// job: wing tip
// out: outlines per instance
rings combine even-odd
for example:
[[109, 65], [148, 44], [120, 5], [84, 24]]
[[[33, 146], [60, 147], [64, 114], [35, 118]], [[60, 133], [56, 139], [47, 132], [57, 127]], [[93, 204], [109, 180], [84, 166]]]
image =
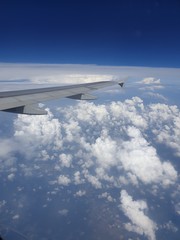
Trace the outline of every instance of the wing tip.
[[123, 87], [124, 86], [124, 82], [120, 82], [119, 84], [118, 82], [119, 86]]
[[119, 86], [123, 87], [128, 78], [127, 76], [126, 78], [119, 80], [121, 79], [114, 79], [113, 81], [117, 83]]

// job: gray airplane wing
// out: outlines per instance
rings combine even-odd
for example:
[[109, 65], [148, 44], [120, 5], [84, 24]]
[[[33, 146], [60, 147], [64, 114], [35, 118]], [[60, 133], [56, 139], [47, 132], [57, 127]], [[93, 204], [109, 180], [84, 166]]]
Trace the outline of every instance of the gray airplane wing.
[[64, 86], [46, 87], [42, 87], [27, 89], [20, 90], [0, 91], [0, 111], [4, 111], [16, 113], [35, 115], [42, 115], [48, 113], [43, 109], [38, 107], [37, 103], [53, 99], [64, 98], [69, 98], [81, 100], [91, 100], [97, 98], [89, 94], [90, 91], [93, 91], [116, 84], [119, 84], [123, 88], [124, 81], [117, 82], [115, 81], [104, 81], [100, 82], [90, 83], [71, 85]]

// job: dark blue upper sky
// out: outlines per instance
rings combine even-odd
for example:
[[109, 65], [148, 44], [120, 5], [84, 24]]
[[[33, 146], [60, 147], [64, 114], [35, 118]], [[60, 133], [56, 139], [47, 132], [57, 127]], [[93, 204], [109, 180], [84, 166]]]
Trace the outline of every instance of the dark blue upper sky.
[[10, 1], [1, 1], [0, 10], [0, 62], [27, 62], [50, 63], [71, 63], [115, 65], [131, 65], [152, 66], [175, 67], [180, 67], [180, 4], [179, 0], [164, 1], [154, 0], [146, 0], [92, 1], [70, 1], [72, 0], [30, 1]]

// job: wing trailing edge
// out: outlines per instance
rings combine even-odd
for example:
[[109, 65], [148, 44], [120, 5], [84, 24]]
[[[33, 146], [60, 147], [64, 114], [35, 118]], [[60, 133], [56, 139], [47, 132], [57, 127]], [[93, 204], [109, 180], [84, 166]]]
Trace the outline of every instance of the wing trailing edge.
[[20, 114], [33, 115], [47, 115], [47, 111], [42, 108], [41, 108], [37, 105], [27, 105], [23, 106], [12, 108], [7, 109], [3, 110], [2, 111], [14, 113]]

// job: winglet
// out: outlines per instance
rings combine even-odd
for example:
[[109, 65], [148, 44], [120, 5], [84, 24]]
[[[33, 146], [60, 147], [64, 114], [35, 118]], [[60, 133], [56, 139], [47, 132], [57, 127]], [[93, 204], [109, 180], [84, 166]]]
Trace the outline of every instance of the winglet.
[[124, 83], [125, 82], [122, 82], [118, 83], [122, 88], [124, 84]]
[[125, 82], [127, 81], [128, 77], [125, 78], [121, 80], [120, 80], [116, 78], [112, 80], [117, 83], [118, 83], [119, 86], [123, 87]]

